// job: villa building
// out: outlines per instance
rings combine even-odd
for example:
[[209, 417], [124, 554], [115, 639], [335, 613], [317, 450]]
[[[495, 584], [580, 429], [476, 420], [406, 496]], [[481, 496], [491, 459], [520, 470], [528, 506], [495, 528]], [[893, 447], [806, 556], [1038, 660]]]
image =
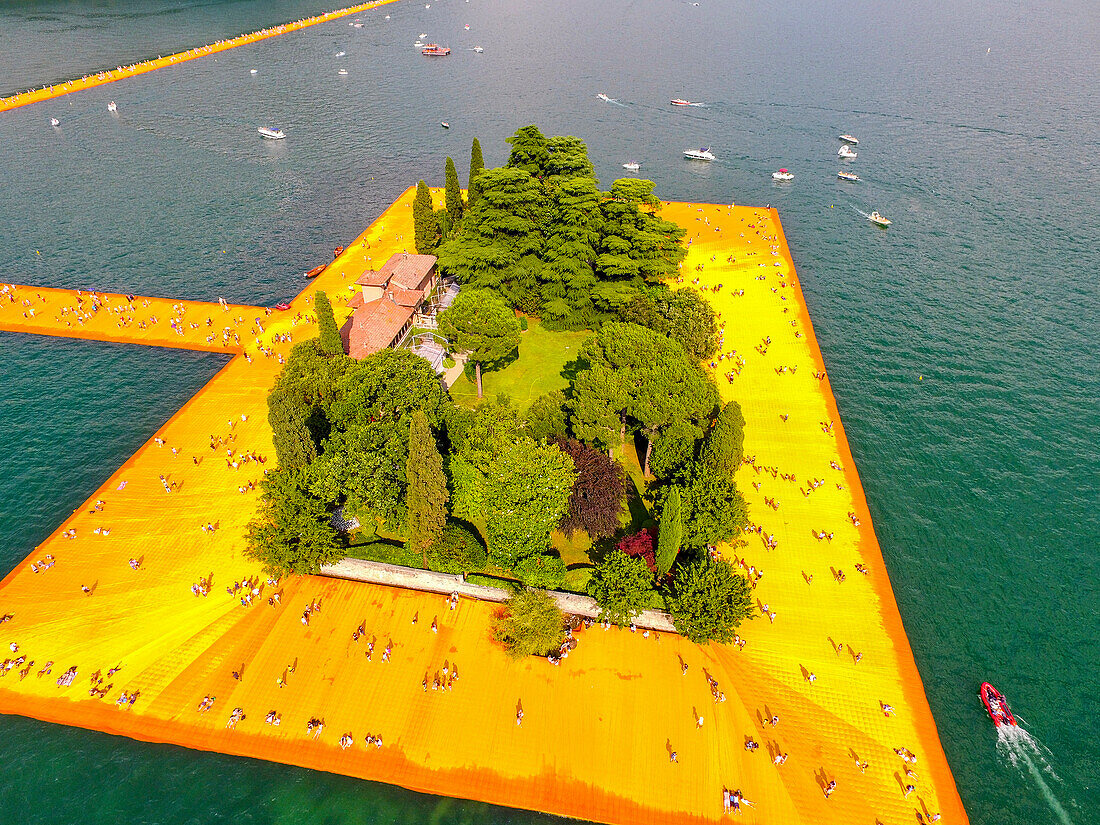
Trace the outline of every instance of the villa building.
[[360, 288], [348, 304], [354, 311], [341, 330], [346, 352], [354, 358], [361, 358], [386, 348], [397, 346], [421, 317], [431, 313], [431, 307], [426, 305], [439, 283], [435, 255], [395, 254], [377, 271], [367, 270], [355, 282]]

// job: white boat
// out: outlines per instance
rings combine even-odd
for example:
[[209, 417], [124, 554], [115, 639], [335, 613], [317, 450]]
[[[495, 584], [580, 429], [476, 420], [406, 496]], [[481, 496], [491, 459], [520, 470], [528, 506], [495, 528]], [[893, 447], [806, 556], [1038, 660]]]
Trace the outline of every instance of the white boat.
[[363, 23], [358, 21], [354, 21], [354, 22], [349, 23], [349, 26], [356, 28], [361, 28], [363, 27]]
[[418, 38], [422, 40], [427, 38], [428, 35], [426, 33], [422, 33], [418, 35]]
[[285, 139], [286, 135], [282, 130], [276, 128], [266, 127], [259, 127], [257, 131], [264, 139], [277, 140]]
[[711, 153], [708, 147], [702, 147], [698, 149], [690, 149], [683, 152], [684, 157], [688, 159], [704, 161], [712, 161], [716, 160], [716, 156]]
[[868, 220], [880, 227], [885, 228], [891, 225], [892, 221], [886, 218], [876, 211], [872, 211], [868, 216]]
[[852, 159], [857, 157], [857, 153], [851, 149], [849, 145], [844, 145], [840, 147], [837, 153], [839, 157]]
[[424, 48], [426, 44], [423, 41], [419, 40], [414, 43], [414, 48], [420, 49]]
[[117, 105], [114, 101], [110, 101], [107, 106], [107, 110], [112, 113], [117, 113]]
[[466, 31], [469, 31], [470, 29], [470, 25], [468, 24], [467, 23], [464, 27]]
[[858, 145], [859, 142], [858, 139], [851, 135], [845, 134], [839, 135], [839, 139], [849, 144], [854, 145]]
[[449, 129], [451, 127], [450, 126], [449, 122], [445, 121], [441, 121], [441, 127], [445, 129]]
[[250, 70], [250, 74], [254, 75], [258, 73], [258, 70], [254, 68]]
[[60, 121], [56, 118], [51, 117], [50, 120], [50, 125], [56, 127], [60, 125]]
[[858, 182], [860, 179], [857, 174], [851, 172], [840, 170], [842, 171], [838, 171], [837, 175], [839, 179], [852, 182]]
[[784, 168], [772, 173], [773, 180], [781, 182], [786, 182], [794, 179], [794, 175]]
[[640, 163], [636, 161], [633, 161], [622, 164], [622, 167], [630, 171], [637, 172], [640, 168]]
[[606, 102], [619, 102], [616, 100], [611, 98], [603, 93], [599, 93], [595, 96], [599, 99]]
[[338, 75], [344, 76], [348, 75], [348, 70], [342, 68], [338, 70]]
[[340, 51], [335, 54], [337, 58], [345, 56], [346, 52], [344, 51]]
[[484, 48], [480, 46], [476, 46], [471, 50], [477, 53], [482, 53], [484, 52]]

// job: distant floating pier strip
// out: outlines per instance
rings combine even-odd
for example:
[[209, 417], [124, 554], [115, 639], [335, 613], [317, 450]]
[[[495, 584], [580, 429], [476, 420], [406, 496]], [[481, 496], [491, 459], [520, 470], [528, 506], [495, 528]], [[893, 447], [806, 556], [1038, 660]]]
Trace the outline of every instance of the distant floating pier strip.
[[213, 54], [339, 18], [367, 11], [397, 0], [377, 0], [374, 2], [359, 4], [276, 26], [270, 27], [171, 55], [88, 74], [81, 78], [26, 91], [0, 99], [0, 112], [6, 111], [78, 91], [114, 82], [208, 55]]

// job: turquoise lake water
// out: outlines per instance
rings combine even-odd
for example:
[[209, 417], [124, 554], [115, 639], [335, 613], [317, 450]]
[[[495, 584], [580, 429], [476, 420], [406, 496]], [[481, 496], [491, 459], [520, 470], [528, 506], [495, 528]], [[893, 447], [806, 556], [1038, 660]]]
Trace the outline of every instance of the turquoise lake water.
[[[972, 823], [1100, 822], [1100, 757], [1095, 730], [1100, 624], [1100, 18], [1091, 0], [1034, 6], [1013, 0], [887, 4], [858, 0], [779, 0], [772, 4], [659, 0], [434, 0], [399, 3], [361, 16], [362, 30], [339, 21], [0, 115], [0, 280], [268, 304], [299, 292], [302, 274], [351, 239], [418, 177], [442, 185], [444, 157], [452, 154], [464, 177], [471, 137], [480, 136], [490, 166], [506, 158], [504, 138], [526, 123], [584, 138], [605, 186], [633, 159], [667, 199], [777, 205], [791, 247], [902, 613], [949, 761]], [[550, 818], [245, 759], [154, 745], [13, 717], [0, 719], [0, 822], [523, 823]], [[13, 568], [220, 367], [218, 356], [0, 334], [0, 567]], [[317, 0], [134, 0], [0, 3], [0, 95], [163, 54], [332, 8]], [[1027, 754], [1001, 747], [975, 695], [983, 678], [997, 684], [1041, 748]], [[858, 135], [857, 186], [837, 181], [836, 134]], [[420, 32], [455, 49], [447, 60], [428, 60], [412, 47]], [[708, 144], [720, 160], [707, 166], [681, 160], [682, 149]], [[255, 128], [279, 124], [289, 136], [277, 144], [258, 141]], [[860, 215], [876, 209], [894, 220], [888, 232], [876, 230]], [[797, 175], [792, 184], [775, 186], [768, 176], [782, 165]], [[686, 110], [667, 105], [673, 96], [709, 104]]]

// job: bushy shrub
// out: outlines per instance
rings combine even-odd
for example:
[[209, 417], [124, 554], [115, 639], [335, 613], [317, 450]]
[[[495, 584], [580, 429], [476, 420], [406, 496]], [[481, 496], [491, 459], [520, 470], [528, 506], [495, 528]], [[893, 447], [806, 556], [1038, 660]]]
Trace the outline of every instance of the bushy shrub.
[[668, 603], [673, 622], [678, 632], [698, 644], [704, 644], [712, 639], [725, 644], [731, 642], [735, 632], [742, 621], [753, 618], [751, 589], [746, 578], [738, 573], [728, 562], [721, 560], [716, 562], [706, 559], [678, 568]]
[[564, 616], [553, 600], [544, 590], [523, 589], [504, 602], [502, 611], [492, 621], [494, 639], [502, 643], [513, 658], [520, 658], [531, 655], [542, 656], [552, 652], [557, 652], [564, 638]]
[[629, 624], [637, 614], [647, 608], [653, 588], [653, 576], [642, 558], [628, 556], [624, 552], [617, 550], [608, 555], [599, 565], [588, 586], [589, 593], [601, 607], [600, 621], [608, 621], [621, 626]]
[[519, 319], [520, 331], [526, 331], [530, 325], [526, 316], [521, 316]]
[[566, 573], [566, 566], [560, 557], [542, 554], [524, 557], [514, 565], [513, 571], [520, 580], [527, 586], [548, 589], [557, 589], [564, 585]]
[[628, 556], [642, 558], [652, 574], [656, 572], [655, 544], [653, 534], [649, 528], [645, 528], [634, 534], [626, 537], [618, 543], [617, 548]]
[[456, 574], [478, 569], [484, 566], [487, 560], [487, 554], [478, 537], [467, 528], [452, 521], [446, 525], [439, 541], [427, 549], [428, 569], [438, 572]]

